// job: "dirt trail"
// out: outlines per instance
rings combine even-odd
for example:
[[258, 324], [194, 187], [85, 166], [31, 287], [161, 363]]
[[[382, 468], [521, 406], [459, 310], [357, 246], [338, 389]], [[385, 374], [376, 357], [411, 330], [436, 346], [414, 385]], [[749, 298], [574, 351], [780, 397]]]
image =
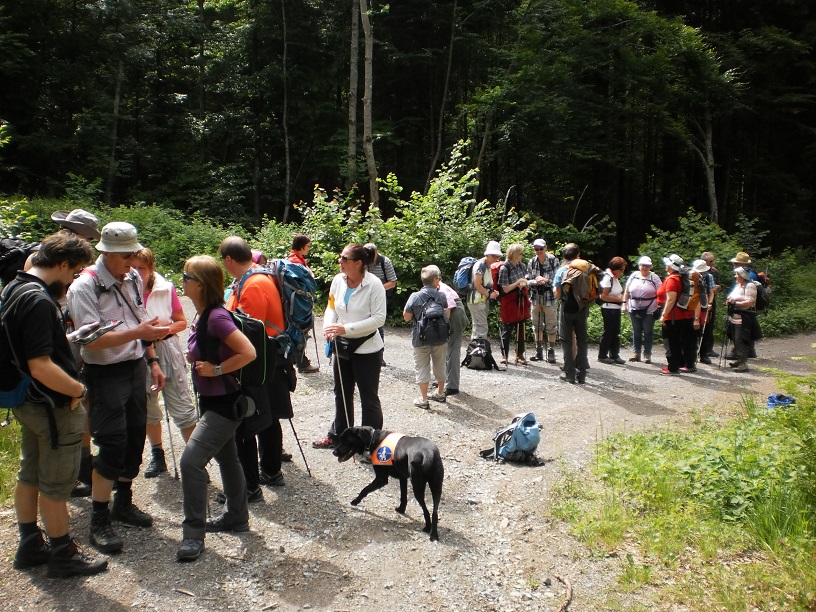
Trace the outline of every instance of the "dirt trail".
[[[0, 536], [7, 578], [0, 594], [0, 609], [81, 610], [225, 610], [557, 610], [566, 593], [556, 574], [571, 580], [574, 591], [572, 610], [597, 610], [614, 584], [620, 559], [593, 560], [568, 533], [566, 526], [548, 519], [549, 495], [566, 470], [587, 464], [596, 440], [611, 433], [686, 422], [692, 411], [726, 411], [746, 392], [766, 396], [776, 391], [773, 378], [759, 367], [807, 372], [810, 364], [793, 357], [812, 354], [816, 334], [760, 342], [751, 373], [738, 375], [725, 368], [701, 366], [699, 373], [670, 378], [659, 376], [659, 363], [616, 366], [596, 363], [590, 346], [591, 366], [585, 387], [560, 382], [558, 366], [544, 363], [511, 368], [506, 372], [462, 372], [461, 394], [427, 412], [411, 406], [416, 393], [408, 329], [388, 330], [381, 388], [386, 428], [426, 436], [437, 442], [445, 460], [446, 478], [440, 514], [440, 541], [432, 544], [423, 532], [420, 507], [411, 499], [405, 517], [394, 513], [399, 491], [395, 483], [369, 496], [356, 509], [348, 503], [372, 478], [371, 467], [356, 463], [338, 464], [330, 452], [312, 449], [310, 441], [325, 434], [333, 409], [331, 376], [321, 350], [321, 373], [301, 377], [296, 395], [294, 419], [313, 477], [308, 477], [288, 423], [283, 421], [285, 447], [296, 455], [293, 463], [284, 465], [286, 487], [264, 489], [265, 503], [251, 505], [251, 531], [245, 535], [208, 534], [205, 553], [193, 565], [174, 562], [181, 534], [181, 487], [169, 474], [149, 481], [139, 477], [134, 488], [137, 504], [156, 518], [153, 529], [119, 528], [125, 539], [124, 552], [111, 558], [110, 571], [89, 579], [49, 580], [43, 568], [21, 573], [10, 568], [18, 537], [12, 507], [2, 508]], [[551, 460], [537, 468], [497, 464], [480, 459], [478, 450], [489, 447], [494, 431], [521, 411], [533, 411], [543, 426], [539, 457]], [[91, 501], [86, 499], [71, 501], [73, 532], [86, 542]], [[220, 488], [217, 469], [212, 466], [213, 489]], [[175, 434], [177, 454], [182, 440]]]

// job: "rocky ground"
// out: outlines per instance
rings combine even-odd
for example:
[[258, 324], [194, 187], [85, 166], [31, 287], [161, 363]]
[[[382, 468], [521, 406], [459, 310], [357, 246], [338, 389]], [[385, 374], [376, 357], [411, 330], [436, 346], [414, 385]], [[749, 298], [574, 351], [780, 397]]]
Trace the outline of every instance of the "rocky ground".
[[[511, 366], [507, 372], [462, 372], [461, 394], [426, 411], [411, 406], [416, 390], [408, 329], [388, 330], [381, 388], [386, 428], [428, 437], [440, 446], [446, 470], [440, 517], [440, 542], [430, 542], [422, 527], [421, 509], [411, 498], [405, 517], [393, 512], [399, 497], [396, 482], [374, 493], [355, 508], [348, 503], [373, 477], [372, 467], [355, 462], [339, 464], [329, 451], [312, 449], [310, 441], [325, 434], [333, 411], [331, 372], [321, 352], [321, 372], [301, 377], [296, 395], [294, 424], [311, 471], [309, 476], [288, 422], [283, 422], [285, 448], [296, 455], [293, 463], [284, 465], [286, 487], [264, 489], [265, 502], [251, 505], [251, 532], [243, 534], [208, 534], [205, 554], [195, 563], [181, 564], [174, 561], [181, 534], [181, 486], [171, 473], [152, 480], [138, 479], [134, 488], [137, 504], [156, 518], [153, 529], [119, 527], [126, 541], [123, 552], [111, 558], [108, 572], [89, 579], [50, 580], [42, 568], [22, 573], [10, 567], [18, 536], [12, 507], [0, 508], [0, 536], [6, 576], [0, 598], [0, 609], [97, 610], [153, 609], [158, 610], [558, 610], [566, 598], [566, 586], [555, 577], [567, 579], [574, 589], [570, 610], [600, 610], [615, 586], [621, 558], [593, 559], [560, 523], [550, 518], [551, 492], [566, 472], [587, 465], [595, 442], [608, 434], [669, 424], [683, 426], [693, 410], [724, 411], [747, 392], [765, 396], [776, 391], [773, 378], [759, 367], [806, 371], [808, 364], [793, 357], [813, 353], [814, 335], [761, 342], [749, 375], [703, 365], [698, 373], [668, 378], [659, 375], [659, 364], [604, 365], [593, 361], [585, 387], [560, 383], [558, 365]], [[477, 451], [490, 447], [494, 431], [522, 411], [534, 411], [543, 428], [539, 454], [545, 465], [534, 467], [494, 463], [480, 458]], [[73, 530], [86, 543], [91, 501], [83, 499], [70, 502]], [[621, 601], [654, 606], [645, 593], [618, 597]], [[213, 491], [220, 488], [217, 468], [212, 467]], [[181, 439], [174, 434], [176, 454], [180, 455]]]

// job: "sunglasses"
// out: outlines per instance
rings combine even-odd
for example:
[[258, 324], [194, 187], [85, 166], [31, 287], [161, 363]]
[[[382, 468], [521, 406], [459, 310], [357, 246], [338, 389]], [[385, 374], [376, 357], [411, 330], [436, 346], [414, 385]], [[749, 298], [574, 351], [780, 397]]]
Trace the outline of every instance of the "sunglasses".
[[537, 251], [541, 251], [545, 250], [544, 247], [534, 247], [534, 250]]
[[137, 254], [138, 251], [132, 251], [134, 252], [123, 253], [119, 253], [120, 256], [124, 259], [129, 259], [133, 257]]
[[348, 257], [344, 255], [342, 255], [339, 257], [339, 261], [345, 262], [352, 261], [359, 261], [359, 259], [355, 258]]
[[187, 272], [183, 272], [182, 275], [182, 280], [183, 282], [192, 281], [190, 280], [198, 281], [199, 279], [186, 273]]

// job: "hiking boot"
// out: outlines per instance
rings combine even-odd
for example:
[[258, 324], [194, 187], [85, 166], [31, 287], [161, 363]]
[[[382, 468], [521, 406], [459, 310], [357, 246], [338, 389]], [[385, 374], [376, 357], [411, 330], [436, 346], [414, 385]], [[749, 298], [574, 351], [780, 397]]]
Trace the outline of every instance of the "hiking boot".
[[108, 560], [104, 558], [95, 558], [84, 552], [76, 539], [72, 539], [69, 543], [54, 549], [48, 563], [47, 576], [53, 578], [61, 578], [79, 575], [88, 576], [97, 574], [107, 569], [108, 565]]
[[586, 374], [584, 373], [580, 373], [580, 372], [576, 374], [576, 378], [577, 384], [581, 384], [582, 385], [586, 383]]
[[167, 467], [165, 459], [165, 455], [163, 449], [155, 448], [152, 451], [152, 456], [150, 461], [143, 474], [145, 478], [152, 478], [157, 477], [160, 473], [167, 472]]
[[101, 552], [106, 553], [111, 553], [120, 551], [123, 547], [123, 540], [114, 532], [110, 518], [106, 516], [102, 519], [92, 516], [91, 521], [89, 542]]
[[87, 497], [91, 495], [92, 491], [91, 484], [86, 483], [81, 480], [76, 480], [74, 487], [70, 493], [70, 497], [74, 498], [79, 497]]
[[[261, 487], [260, 486], [253, 491], [247, 491], [247, 503], [258, 503], [264, 501], [263, 494]], [[226, 504], [227, 498], [224, 492], [219, 491], [214, 494], [214, 501], [219, 504]]]
[[534, 356], [532, 357], [531, 357], [530, 361], [535, 361], [533, 362], [541, 361], [544, 359], [543, 354], [543, 349], [542, 347], [538, 347]]
[[516, 364], [522, 365], [526, 365], [528, 363], [527, 362], [524, 356], [522, 354], [521, 356], [517, 355], [515, 359]]
[[182, 542], [177, 551], [176, 555], [177, 561], [192, 561], [197, 560], [205, 548], [204, 540], [185, 538]]
[[734, 372], [747, 372], [750, 370], [749, 369], [746, 362], [741, 362], [734, 368]]
[[222, 516], [206, 521], [206, 532], [224, 532], [228, 531], [239, 532], [245, 532], [249, 531], [249, 526], [248, 522], [238, 522], [228, 518], [224, 515], [220, 515]]
[[287, 452], [284, 450], [282, 450], [281, 455], [281, 461], [284, 462], [292, 462], [293, 458], [292, 454]]
[[625, 364], [625, 361], [621, 358], [619, 356], [617, 357], [612, 358], [614, 364], [622, 365]]
[[547, 359], [548, 363], [553, 364], [557, 363], [556, 362], [555, 352], [553, 348], [549, 348], [548, 351], [547, 355]]
[[43, 536], [43, 532], [39, 529], [38, 532], [30, 535], [20, 541], [13, 563], [14, 569], [24, 569], [42, 565], [48, 562], [50, 551], [50, 546]]
[[153, 517], [142, 511], [131, 502], [126, 504], [117, 502], [115, 498], [110, 513], [110, 518], [119, 522], [139, 527], [151, 527], [153, 523]]
[[629, 359], [630, 362], [640, 362], [641, 360], [641, 354], [636, 352], [632, 354], [632, 355]]
[[699, 362], [703, 364], [710, 365], [712, 365], [712, 362], [710, 358], [706, 356], [704, 357], [700, 357]]
[[650, 354], [644, 354], [644, 363], [649, 364], [651, 364], [652, 363], [651, 356]]
[[280, 487], [285, 485], [284, 475], [280, 471], [272, 475], [267, 474], [262, 468], [259, 472], [259, 482], [263, 485]]
[[606, 357], [599, 357], [597, 361], [606, 364], [615, 364], [614, 359], [613, 359]]
[[311, 364], [305, 367], [299, 368], [298, 372], [302, 374], [316, 373], [320, 371], [320, 370], [319, 366], [313, 365]]
[[575, 377], [572, 377], [565, 374], [564, 374], [559, 377], [561, 381], [567, 382], [571, 384], [576, 384], [576, 382]]

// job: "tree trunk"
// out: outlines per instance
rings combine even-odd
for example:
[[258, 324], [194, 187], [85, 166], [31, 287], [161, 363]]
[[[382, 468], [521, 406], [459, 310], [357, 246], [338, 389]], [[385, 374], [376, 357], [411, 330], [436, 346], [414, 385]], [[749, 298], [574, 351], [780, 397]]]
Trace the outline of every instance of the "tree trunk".
[[116, 78], [112, 117], [110, 132], [110, 153], [108, 167], [108, 175], [106, 185], [104, 200], [107, 206], [111, 206], [113, 185], [116, 175], [116, 151], [118, 135], [119, 108], [120, 104], [124, 65], [123, 61], [120, 57]]
[[282, 117], [282, 125], [284, 142], [285, 166], [284, 201], [283, 223], [287, 223], [290, 210], [291, 168], [290, 152], [288, 134], [288, 96], [287, 63], [288, 44], [287, 35], [287, 22], [285, 6], [285, 0], [281, 0], [283, 40], [282, 75], [283, 102]]
[[455, 37], [457, 4], [459, 0], [454, 0], [451, 25], [448, 59], [442, 97], [440, 103], [439, 120], [437, 128], [437, 144], [434, 157], [426, 180], [425, 189], [425, 193], [427, 193], [442, 151], [443, 132], [446, 103], [449, 87], [450, 76], [452, 67], [453, 50]]
[[716, 191], [715, 168], [715, 162], [713, 148], [713, 123], [710, 109], [706, 107], [704, 115], [704, 125], [700, 125], [697, 121], [692, 121], [697, 133], [697, 138], [693, 140], [694, 149], [700, 158], [702, 162], [706, 178], [706, 188], [709, 207], [709, 217], [712, 222], [717, 223], [719, 219], [717, 198]]
[[364, 140], [363, 144], [369, 176], [370, 201], [373, 206], [379, 207], [378, 178], [373, 146], [372, 105], [373, 79], [372, 73], [373, 53], [373, 35], [369, 15], [369, 9], [367, 0], [360, 0], [360, 12], [365, 42], [364, 65], [364, 95], [363, 99], [364, 107]]
[[350, 58], [349, 92], [348, 99], [348, 140], [345, 176], [346, 176], [345, 185], [346, 191], [350, 190], [357, 181], [357, 122], [359, 45], [359, 0], [352, 0]]

